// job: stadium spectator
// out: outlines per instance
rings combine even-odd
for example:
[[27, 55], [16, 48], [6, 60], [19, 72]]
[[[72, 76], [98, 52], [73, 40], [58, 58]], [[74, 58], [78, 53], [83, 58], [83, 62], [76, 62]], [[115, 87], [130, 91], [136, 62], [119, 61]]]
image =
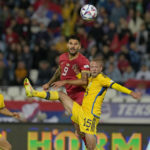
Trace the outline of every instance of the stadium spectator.
[[132, 42], [130, 45], [129, 58], [130, 56], [130, 62], [133, 68], [136, 72], [139, 70], [141, 63], [141, 57], [138, 51], [137, 46], [135, 42]]
[[80, 38], [81, 46], [85, 49], [89, 48], [88, 47], [88, 41], [89, 43], [88, 39], [88, 35], [86, 31], [83, 27], [81, 27], [77, 29], [77, 36]]
[[112, 21], [117, 25], [119, 22], [120, 18], [123, 18], [121, 17], [125, 18], [127, 14], [126, 11], [125, 7], [123, 5], [120, 0], [115, 0], [114, 3], [114, 7], [113, 7], [111, 12], [110, 19]]
[[123, 82], [125, 82], [129, 80], [130, 79], [134, 79], [135, 77], [135, 73], [132, 67], [129, 65], [124, 72], [122, 76], [122, 77]]
[[143, 54], [145, 53], [147, 49], [148, 37], [148, 31], [147, 31], [144, 23], [142, 24], [141, 25], [139, 32], [137, 32], [136, 41], [138, 51]]
[[55, 50], [59, 52], [59, 53], [63, 53], [66, 52], [67, 48], [67, 42], [65, 36], [61, 35], [63, 36], [60, 36], [56, 44], [55, 45]]
[[143, 19], [141, 17], [141, 13], [139, 11], [135, 11], [137, 12], [134, 12], [134, 14], [132, 18], [130, 20], [128, 26], [133, 35], [136, 35], [138, 31], [139, 31], [141, 26], [143, 23]]
[[127, 45], [129, 41], [129, 34], [130, 32], [129, 31], [124, 24], [126, 23], [122, 17], [121, 20], [121, 24], [120, 28], [116, 34], [114, 34], [112, 41], [110, 45], [110, 49], [114, 52], [116, 53], [120, 52], [120, 50], [123, 45]]
[[47, 31], [47, 28], [44, 23], [40, 23], [39, 26], [40, 27], [38, 32], [36, 36], [36, 42], [45, 41], [45, 42], [49, 42], [51, 38], [51, 37]]
[[125, 45], [121, 46], [121, 49], [118, 55], [118, 56], [123, 55], [124, 55], [126, 59], [130, 62], [129, 50], [127, 46], [128, 45]]
[[13, 43], [18, 43], [19, 41], [19, 35], [10, 28], [7, 28], [6, 33], [7, 33], [6, 36], [6, 41], [8, 45], [11, 45]]
[[123, 54], [119, 56], [118, 61], [118, 65], [117, 63], [118, 67], [118, 68], [122, 74], [123, 74], [129, 65], [129, 62], [128, 61]]
[[60, 54], [55, 48], [55, 44], [51, 44], [49, 48], [48, 56], [48, 60], [52, 68], [56, 68], [56, 67], [58, 64], [56, 60], [57, 58]]
[[116, 82], [121, 83], [122, 81], [122, 77], [121, 73], [118, 68], [115, 67], [114, 64], [109, 64], [109, 65], [106, 71], [105, 70], [106, 75]]
[[69, 18], [70, 18], [71, 14], [71, 13], [73, 10], [75, 6], [74, 5], [73, 1], [65, 0], [62, 8], [62, 15], [65, 21], [66, 20]]
[[39, 72], [37, 82], [36, 84], [38, 85], [42, 85], [48, 82], [50, 77], [51, 77], [53, 72], [51, 70], [50, 66], [48, 62], [43, 60], [44, 61], [40, 61], [39, 64]]
[[110, 52], [110, 49], [108, 45], [103, 45], [102, 50], [102, 54], [105, 60], [109, 60], [107, 59], [114, 54], [111, 50]]
[[79, 9], [80, 5], [79, 7], [78, 2], [76, 6], [73, 5], [75, 4], [71, 1], [67, 1], [64, 5], [62, 11], [62, 16], [64, 19], [64, 23], [62, 25], [62, 31], [63, 35], [67, 36], [68, 37], [73, 34], [75, 33], [75, 27], [78, 15], [77, 13]]
[[15, 70], [15, 80], [14, 85], [22, 85], [24, 78], [28, 75], [28, 71], [27, 71], [25, 63], [22, 61], [18, 61], [17, 66], [17, 68]]
[[40, 27], [38, 21], [36, 19], [32, 19], [31, 22], [31, 41], [32, 39], [33, 43], [36, 38], [37, 33], [40, 31]]
[[41, 57], [40, 55], [42, 61], [43, 60], [47, 60], [48, 56], [47, 54], [49, 50], [48, 49], [48, 45], [46, 44], [48, 44], [44, 39], [40, 39], [39, 44], [40, 51]]
[[53, 32], [51, 33], [55, 36], [53, 37], [60, 36], [61, 28], [61, 22], [59, 21], [58, 14], [54, 13], [50, 22], [48, 25], [49, 32]]
[[138, 71], [136, 75], [136, 79], [145, 80], [150, 80], [150, 71], [146, 65], [142, 65], [140, 70]]
[[113, 64], [116, 69], [117, 67], [117, 61], [115, 55], [111, 55], [108, 59], [109, 60], [105, 60], [105, 67], [103, 67], [107, 70], [110, 64]]
[[29, 70], [32, 68], [32, 63], [33, 61], [32, 56], [30, 51], [30, 47], [27, 45], [26, 44], [23, 48], [23, 61], [24, 61], [26, 65], [26, 69]]
[[33, 63], [32, 68], [34, 69], [38, 69], [39, 66], [38, 66], [41, 59], [41, 55], [40, 48], [38, 45], [34, 45], [32, 52], [33, 59]]
[[22, 38], [29, 42], [31, 37], [31, 28], [30, 19], [28, 17], [24, 17], [23, 22], [20, 26], [20, 32], [23, 37]]
[[[98, 42], [100, 42], [102, 38], [103, 32], [102, 34], [101, 24], [100, 24], [96, 21], [95, 21], [92, 28], [90, 29], [89, 34], [92, 35], [90, 36], [94, 38], [97, 44], [98, 47]], [[100, 34], [97, 34], [98, 33]]]
[[93, 46], [90, 50], [88, 57], [89, 61], [90, 60], [94, 59], [97, 55], [99, 50], [98, 49], [96, 46]]
[[114, 36], [117, 31], [117, 27], [114, 22], [110, 22], [109, 25], [108, 39], [108, 43], [110, 44]]

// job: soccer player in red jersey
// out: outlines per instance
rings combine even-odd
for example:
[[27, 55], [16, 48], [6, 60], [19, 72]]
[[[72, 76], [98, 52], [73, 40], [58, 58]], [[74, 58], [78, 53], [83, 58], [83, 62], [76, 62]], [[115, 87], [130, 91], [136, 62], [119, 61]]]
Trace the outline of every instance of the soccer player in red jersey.
[[[59, 60], [59, 66], [55, 73], [48, 83], [44, 84], [43, 87], [44, 90], [49, 90], [47, 89], [51, 86], [56, 86], [57, 82], [55, 83], [59, 78], [62, 80], [76, 80], [77, 78], [74, 69], [76, 66], [81, 73], [81, 79], [79, 83], [77, 84], [80, 86], [70, 85], [65, 85], [66, 90], [68, 95], [79, 104], [81, 105], [84, 94], [85, 89], [81, 86], [87, 85], [88, 79], [89, 67], [89, 63], [88, 59], [79, 52], [79, 51], [81, 47], [79, 38], [77, 36], [73, 35], [74, 36], [69, 37], [67, 45], [68, 49], [68, 52], [64, 53], [65, 54], [60, 55]], [[78, 134], [80, 134], [78, 126], [75, 123], [75, 127], [78, 132]], [[60, 84], [59, 86], [61, 86]]]

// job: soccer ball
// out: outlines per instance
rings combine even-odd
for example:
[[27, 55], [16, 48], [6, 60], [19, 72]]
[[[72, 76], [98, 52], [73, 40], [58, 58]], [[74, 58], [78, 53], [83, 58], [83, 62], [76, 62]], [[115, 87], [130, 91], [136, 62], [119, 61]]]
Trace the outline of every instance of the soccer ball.
[[88, 4], [84, 5], [81, 9], [80, 12], [82, 19], [87, 20], [91, 20], [95, 19], [95, 18], [97, 15], [97, 11], [96, 7], [90, 4]]

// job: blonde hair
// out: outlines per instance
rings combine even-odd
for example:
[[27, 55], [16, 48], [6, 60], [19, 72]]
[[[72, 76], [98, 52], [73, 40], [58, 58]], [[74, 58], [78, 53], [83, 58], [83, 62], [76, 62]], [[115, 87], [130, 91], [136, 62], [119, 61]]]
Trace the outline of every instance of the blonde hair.
[[104, 60], [103, 59], [96, 58], [94, 59], [91, 60], [92, 63], [92, 61], [100, 64], [100, 66], [101, 64], [103, 68], [104, 64]]

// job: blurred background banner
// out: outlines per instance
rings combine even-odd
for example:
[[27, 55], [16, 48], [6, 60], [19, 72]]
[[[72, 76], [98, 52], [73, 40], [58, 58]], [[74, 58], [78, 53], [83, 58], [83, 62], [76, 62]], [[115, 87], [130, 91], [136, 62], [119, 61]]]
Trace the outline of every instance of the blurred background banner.
[[[5, 101], [6, 105], [10, 110], [20, 112], [20, 114], [30, 122], [34, 122], [55, 123], [71, 123], [70, 115], [69, 117], [64, 110], [64, 108], [60, 102], [55, 102], [35, 101], [30, 102], [20, 101]], [[100, 118], [100, 122], [105, 123], [120, 123], [127, 124], [136, 123], [140, 124], [144, 122], [145, 124], [149, 124], [150, 122], [150, 104], [145, 102], [138, 102], [134, 101], [136, 102], [125, 103], [127, 102], [104, 102], [102, 109], [102, 114]], [[15, 122], [18, 120], [13, 119], [13, 118], [1, 115], [0, 116], [0, 121], [5, 122]], [[118, 98], [120, 99], [123, 97], [121, 96]], [[129, 96], [125, 96], [125, 98], [127, 97]]]
[[[79, 138], [75, 136], [74, 132], [74, 128], [72, 124], [35, 124], [31, 123], [25, 124], [17, 124], [11, 123], [13, 124], [0, 124], [0, 130], [3, 135], [6, 136], [12, 145], [14, 150], [38, 150], [42, 148], [42, 150], [80, 150], [82, 149], [82, 145], [80, 142]], [[100, 124], [98, 127], [97, 142], [97, 146], [98, 150], [119, 150], [117, 149], [124, 150], [149, 150], [148, 147], [150, 143], [150, 134], [149, 136], [150, 126], [148, 125], [143, 125], [145, 124], [140, 125], [134, 124], [130, 125], [126, 125], [122, 124], [123, 125], [113, 124]]]
[[121, 102], [115, 103], [116, 102], [112, 103], [113, 102], [109, 103], [104, 103], [103, 105], [101, 118], [100, 120], [104, 123], [116, 123], [114, 122], [128, 124], [132, 123], [136, 123], [140, 124], [144, 122], [145, 124], [149, 124], [150, 122], [150, 104], [146, 103], [132, 103], [134, 102], [128, 103], [119, 103]]

